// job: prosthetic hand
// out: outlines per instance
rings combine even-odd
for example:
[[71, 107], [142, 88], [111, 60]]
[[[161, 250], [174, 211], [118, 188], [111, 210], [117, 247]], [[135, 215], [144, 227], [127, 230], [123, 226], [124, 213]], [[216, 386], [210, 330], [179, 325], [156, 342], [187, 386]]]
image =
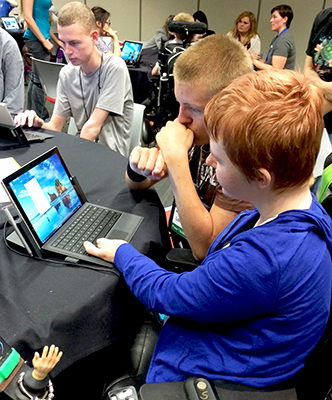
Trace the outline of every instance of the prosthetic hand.
[[[38, 395], [36, 396], [44, 395], [47, 391], [49, 399], [53, 398], [53, 387], [50, 380], [49, 381], [48, 373], [54, 368], [61, 358], [63, 353], [59, 352], [59, 348], [53, 345], [51, 347], [45, 346], [41, 356], [37, 351], [35, 354], [32, 362], [34, 369], [26, 372], [23, 377], [23, 387], [29, 394]], [[22, 382], [19, 381], [20, 388], [23, 393], [25, 391], [22, 388]]]
[[52, 370], [62, 357], [63, 352], [59, 352], [59, 348], [52, 345], [49, 349], [47, 345], [44, 347], [41, 358], [38, 352], [36, 352], [32, 362], [34, 369], [32, 373], [32, 377], [36, 380], [41, 380], [45, 379], [48, 373]]
[[9, 398], [15, 400], [26, 400], [41, 397], [44, 399], [52, 400], [54, 396], [54, 392], [52, 383], [47, 374], [54, 368], [61, 358], [63, 352], [59, 352], [59, 348], [53, 345], [49, 348], [45, 346], [41, 356], [36, 352], [32, 362], [34, 368], [29, 367], [20, 356], [15, 349], [10, 347], [0, 335], [0, 394], [3, 392]]

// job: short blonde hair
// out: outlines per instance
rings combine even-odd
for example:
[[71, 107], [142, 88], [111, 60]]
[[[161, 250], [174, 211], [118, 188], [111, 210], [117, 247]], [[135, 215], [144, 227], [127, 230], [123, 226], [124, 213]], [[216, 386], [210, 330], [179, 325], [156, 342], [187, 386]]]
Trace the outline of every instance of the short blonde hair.
[[79, 2], [71, 2], [64, 5], [61, 9], [58, 15], [58, 19], [57, 23], [61, 26], [68, 26], [76, 23], [80, 25], [85, 29], [86, 33], [90, 33], [91, 31], [96, 29], [96, 24], [94, 15], [90, 8], [84, 4]]
[[[189, 22], [194, 22], [194, 17], [191, 15], [187, 13], [182, 12], [175, 15], [175, 17], [173, 19], [174, 22], [180, 22], [178, 21]], [[195, 34], [193, 33], [188, 34], [186, 33], [174, 33], [176, 38], [182, 41], [192, 42], [195, 37]]]
[[174, 66], [174, 75], [175, 81], [187, 84], [197, 85], [202, 84], [207, 88], [207, 92], [211, 97], [219, 90], [235, 78], [246, 73], [253, 71], [253, 66], [251, 58], [248, 52], [240, 42], [225, 35], [216, 34], [207, 37], [199, 41], [184, 51], [177, 59]]
[[174, 16], [173, 21], [179, 21], [194, 22], [194, 17], [191, 15], [187, 13], [183, 12], [176, 14], [175, 17]]
[[205, 121], [208, 134], [215, 140], [222, 143], [226, 153], [233, 164], [239, 168], [249, 181], [259, 179], [259, 169], [264, 168], [274, 175], [273, 190], [283, 190], [293, 187], [300, 187], [309, 183], [320, 147], [322, 133], [324, 126], [322, 111], [323, 97], [319, 90], [307, 81], [302, 73], [288, 70], [266, 70], [251, 73], [236, 79], [214, 96], [205, 108]]

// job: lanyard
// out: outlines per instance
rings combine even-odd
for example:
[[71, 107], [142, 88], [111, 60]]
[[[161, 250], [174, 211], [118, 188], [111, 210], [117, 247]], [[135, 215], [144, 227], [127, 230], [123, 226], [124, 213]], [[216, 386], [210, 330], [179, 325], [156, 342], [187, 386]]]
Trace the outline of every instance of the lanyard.
[[[273, 49], [273, 46], [276, 40], [274, 40], [270, 46], [270, 47], [266, 56], [265, 63], [267, 63], [267, 60], [271, 50]], [[279, 38], [280, 34], [281, 36], [282, 34], [283, 33], [289, 28], [285, 28], [276, 38], [276, 39]]]

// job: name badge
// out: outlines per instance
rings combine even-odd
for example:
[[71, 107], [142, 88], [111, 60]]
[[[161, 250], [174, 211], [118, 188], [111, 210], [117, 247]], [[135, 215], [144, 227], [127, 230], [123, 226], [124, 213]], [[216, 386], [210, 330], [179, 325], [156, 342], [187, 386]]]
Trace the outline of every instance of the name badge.
[[177, 207], [174, 208], [173, 216], [171, 224], [171, 230], [186, 239], [186, 237], [181, 224], [178, 212]]

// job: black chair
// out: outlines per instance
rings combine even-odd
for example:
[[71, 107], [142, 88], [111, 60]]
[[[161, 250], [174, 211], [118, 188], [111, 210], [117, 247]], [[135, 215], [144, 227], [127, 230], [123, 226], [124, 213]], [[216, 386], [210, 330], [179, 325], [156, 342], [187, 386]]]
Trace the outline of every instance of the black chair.
[[[306, 359], [305, 367], [296, 374], [295, 379], [295, 384], [298, 396], [298, 400], [321, 399], [332, 400], [332, 386], [332, 371], [331, 367], [332, 355], [332, 299], [331, 301], [330, 316], [324, 333], [318, 344]], [[332, 153], [325, 159], [321, 190], [318, 198], [327, 213], [332, 219], [332, 194], [327, 194], [332, 192], [332, 177], [331, 173], [332, 169]]]
[[[294, 377], [295, 386], [298, 400], [313, 400], [311, 399], [323, 400], [329, 396], [332, 400], [332, 393], [328, 394], [328, 393], [332, 387], [332, 371], [331, 367], [332, 355], [332, 314], [330, 313], [326, 329], [321, 339], [314, 349], [309, 355], [306, 360], [305, 365]], [[331, 310], [332, 308], [332, 301], [331, 303]]]
[[[326, 329], [320, 341], [307, 358], [305, 365], [293, 378], [275, 387], [259, 389], [230, 383], [217, 381], [213, 382], [220, 396], [220, 400], [332, 400], [332, 315], [330, 315]], [[161, 328], [161, 324], [155, 315], [147, 311], [148, 317], [136, 337], [130, 352], [130, 356], [125, 365], [124, 371], [119, 378], [106, 387], [104, 400], [109, 400], [109, 394], [120, 390], [124, 390], [130, 386], [141, 392], [141, 400], [178, 400], [187, 399], [183, 382], [152, 384], [145, 384], [145, 379], [157, 339]], [[154, 397], [158, 392], [159, 396]]]
[[146, 309], [144, 321], [142, 325], [138, 331], [128, 354], [124, 355], [123, 354], [119, 360], [113, 360], [117, 365], [117, 370], [122, 372], [114, 379], [105, 385], [104, 396], [104, 400], [109, 400], [108, 393], [131, 386], [138, 392], [140, 387], [145, 383], [147, 373], [154, 349], [162, 326], [162, 322], [156, 314]]
[[208, 381], [207, 379], [193, 376], [182, 382], [160, 383], [146, 384], [141, 387], [139, 394], [140, 400], [191, 400], [200, 400], [198, 399], [214, 400], [297, 400], [296, 392], [293, 388], [287, 389], [274, 390], [269, 388], [257, 389], [246, 386], [223, 381]]
[[[124, 391], [130, 386], [135, 388], [141, 400], [197, 400], [201, 399], [214, 400], [321, 400], [332, 400], [332, 369], [330, 368], [332, 357], [332, 316], [330, 316], [325, 332], [318, 344], [307, 358], [304, 368], [299, 371], [292, 379], [274, 387], [263, 388], [261, 389], [223, 381], [216, 381], [210, 382], [213, 389], [213, 396], [205, 397], [197, 396], [193, 393], [188, 393], [187, 382], [181, 382], [144, 384], [144, 374], [139, 376], [138, 379], [126, 379], [119, 381], [114, 385], [109, 386], [108, 391], [109, 394], [119, 391]], [[197, 378], [190, 378], [191, 383]], [[111, 398], [106, 396], [105, 400], [109, 400]], [[207, 396], [206, 392], [201, 396]]]

